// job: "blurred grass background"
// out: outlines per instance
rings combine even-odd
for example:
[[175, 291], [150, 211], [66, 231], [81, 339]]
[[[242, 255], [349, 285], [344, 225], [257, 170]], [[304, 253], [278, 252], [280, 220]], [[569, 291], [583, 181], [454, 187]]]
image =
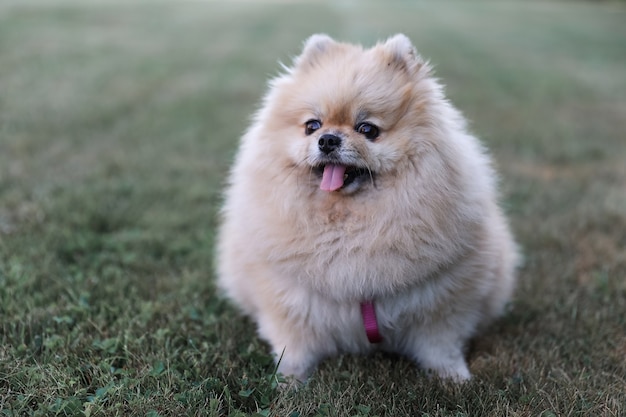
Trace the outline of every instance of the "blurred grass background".
[[[626, 17], [624, 2], [408, 2], [92, 2], [31, 0], [0, 3], [0, 414], [4, 416], [51, 415], [158, 415], [397, 416], [592, 415], [615, 416], [626, 415]], [[428, 380], [404, 359], [379, 355], [369, 358], [343, 357], [325, 361], [308, 386], [297, 392], [276, 392], [271, 377], [273, 368], [265, 346], [255, 338], [253, 325], [216, 297], [213, 282], [213, 242], [220, 191], [239, 138], [259, 102], [267, 79], [278, 72], [278, 60], [288, 64], [308, 35], [318, 32], [367, 45], [398, 32], [406, 33], [424, 56], [432, 61], [453, 102], [470, 118], [473, 130], [491, 149], [501, 174], [503, 201], [526, 256], [512, 312], [475, 344], [469, 360], [475, 380], [460, 388]]]

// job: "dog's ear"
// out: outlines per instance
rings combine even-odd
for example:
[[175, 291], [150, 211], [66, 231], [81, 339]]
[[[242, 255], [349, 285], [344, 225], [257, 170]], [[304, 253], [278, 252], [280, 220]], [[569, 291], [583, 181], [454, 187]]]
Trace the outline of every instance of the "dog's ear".
[[388, 52], [390, 61], [399, 67], [404, 67], [408, 69], [419, 68], [425, 63], [421, 56], [420, 56], [408, 37], [403, 34], [397, 34], [385, 40], [387, 41], [381, 46]]
[[316, 64], [321, 56], [325, 54], [329, 49], [337, 43], [329, 36], [325, 34], [314, 34], [305, 41], [302, 53], [294, 61], [295, 67], [303, 67], [312, 66]]

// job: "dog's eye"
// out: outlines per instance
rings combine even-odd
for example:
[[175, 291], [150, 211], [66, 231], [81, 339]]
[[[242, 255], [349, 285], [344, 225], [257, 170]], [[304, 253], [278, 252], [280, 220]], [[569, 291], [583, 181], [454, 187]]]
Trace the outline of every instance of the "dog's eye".
[[305, 123], [305, 134], [308, 135], [312, 134], [312, 133], [321, 128], [322, 124], [319, 120], [310, 120]]
[[362, 123], [357, 126], [356, 131], [359, 133], [364, 135], [367, 139], [372, 140], [376, 139], [379, 135], [379, 130], [376, 126], [369, 123]]

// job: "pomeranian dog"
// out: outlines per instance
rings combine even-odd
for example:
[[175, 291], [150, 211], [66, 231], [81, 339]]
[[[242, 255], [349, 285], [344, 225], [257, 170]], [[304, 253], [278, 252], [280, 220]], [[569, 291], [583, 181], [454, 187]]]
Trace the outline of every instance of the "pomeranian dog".
[[217, 247], [219, 288], [256, 322], [259, 335], [270, 344], [281, 374], [304, 382], [321, 359], [342, 353], [368, 353], [378, 349], [405, 355], [429, 372], [447, 380], [464, 381], [471, 377], [464, 355], [468, 340], [502, 312], [512, 293], [517, 255], [515, 242], [497, 201], [495, 172], [481, 143], [467, 131], [463, 116], [450, 104], [427, 62], [422, 59], [406, 36], [399, 34], [369, 49], [339, 42], [319, 33], [306, 41], [301, 55], [269, 84], [269, 91], [248, 132], [243, 136], [227, 186]]

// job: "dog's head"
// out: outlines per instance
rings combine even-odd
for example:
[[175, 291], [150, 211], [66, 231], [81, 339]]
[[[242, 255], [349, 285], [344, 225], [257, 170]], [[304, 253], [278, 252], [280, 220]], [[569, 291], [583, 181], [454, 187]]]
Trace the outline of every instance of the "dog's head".
[[267, 127], [277, 137], [267, 137], [268, 146], [277, 147], [276, 152], [286, 156], [294, 168], [310, 178], [308, 182], [327, 192], [353, 193], [366, 187], [375, 186], [377, 180], [396, 172], [399, 163], [419, 150], [414, 141], [420, 135], [419, 130], [430, 123], [426, 108], [438, 89], [425, 81], [430, 79], [430, 69], [417, 53], [408, 38], [403, 35], [397, 35], [368, 49], [353, 45], [336, 42], [326, 35], [314, 35], [306, 41], [302, 54], [295, 59], [293, 67], [272, 82], [265, 109], [260, 116], [265, 121], [270, 121]]

